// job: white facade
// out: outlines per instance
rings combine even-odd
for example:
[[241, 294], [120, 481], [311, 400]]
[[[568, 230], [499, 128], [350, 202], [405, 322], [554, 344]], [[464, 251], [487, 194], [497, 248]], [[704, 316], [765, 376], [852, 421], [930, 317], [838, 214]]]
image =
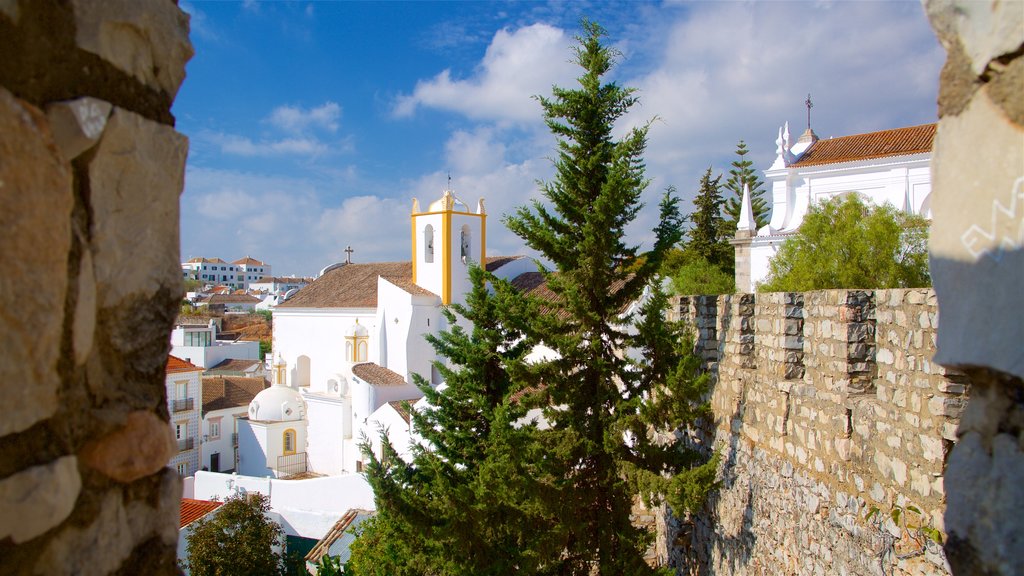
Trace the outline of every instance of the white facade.
[[[772, 166], [764, 172], [767, 190], [771, 193], [771, 219], [769, 224], [755, 231], [739, 226], [737, 239], [745, 243], [749, 234], [749, 258], [737, 258], [737, 291], [751, 292], [768, 278], [770, 260], [775, 256], [783, 242], [795, 234], [812, 205], [837, 196], [856, 194], [869, 203], [879, 205], [887, 203], [904, 212], [930, 218], [931, 160], [929, 126], [913, 127], [820, 141], [809, 129], [796, 143], [789, 141], [788, 127], [781, 131], [777, 140], [777, 157]], [[894, 149], [908, 134], [928, 143], [924, 151], [922, 146], [909, 146], [905, 152], [872, 153], [873, 148], [881, 151]], [[824, 161], [814, 162], [812, 155], [816, 152], [834, 150]]]
[[240, 406], [209, 411], [203, 413], [201, 422], [202, 428], [201, 468], [214, 472], [229, 471], [235, 470], [235, 442], [238, 418], [246, 416], [247, 406]]
[[217, 328], [212, 320], [208, 326], [176, 326], [171, 332], [171, 354], [202, 368], [211, 367], [227, 359], [244, 359], [259, 360], [259, 342], [253, 341], [221, 342], [216, 339]]
[[268, 264], [248, 257], [229, 263], [219, 258], [206, 259], [202, 257], [197, 257], [181, 264], [184, 279], [196, 280], [204, 284], [215, 285], [225, 285], [237, 289], [249, 289], [249, 283], [271, 275], [272, 267]]
[[169, 360], [166, 375], [167, 406], [170, 417], [170, 423], [179, 451], [168, 461], [168, 466], [176, 470], [183, 478], [194, 474], [200, 468], [201, 441], [200, 427], [201, 381], [202, 369], [172, 356]]

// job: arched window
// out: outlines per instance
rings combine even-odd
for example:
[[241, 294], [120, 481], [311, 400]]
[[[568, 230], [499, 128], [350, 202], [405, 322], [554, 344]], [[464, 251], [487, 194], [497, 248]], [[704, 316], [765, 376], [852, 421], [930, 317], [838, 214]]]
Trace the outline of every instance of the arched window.
[[368, 354], [368, 344], [366, 340], [362, 338], [360, 338], [357, 345], [357, 353], [356, 362], [366, 362]]
[[344, 356], [346, 360], [355, 361], [354, 350], [352, 340], [346, 342], [345, 351], [345, 356]]
[[296, 454], [296, 433], [294, 429], [286, 429], [283, 434], [283, 455]]
[[429, 224], [424, 227], [424, 261], [431, 264], [434, 260], [434, 231], [432, 225]]
[[471, 231], [469, 225], [464, 225], [461, 230], [461, 255], [462, 261], [465, 265], [472, 258], [471, 249]]

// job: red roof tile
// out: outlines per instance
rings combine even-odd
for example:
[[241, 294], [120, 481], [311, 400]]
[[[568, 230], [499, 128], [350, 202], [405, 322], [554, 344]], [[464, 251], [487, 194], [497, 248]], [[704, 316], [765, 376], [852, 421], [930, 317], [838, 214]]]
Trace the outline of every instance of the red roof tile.
[[388, 403], [398, 414], [407, 424], [411, 423], [411, 416], [408, 410], [405, 409], [404, 404], [409, 403], [410, 405], [416, 400], [398, 400], [396, 401], [392, 401]]
[[368, 362], [366, 363], [357, 364], [352, 367], [352, 373], [357, 377], [370, 384], [380, 386], [401, 386], [407, 383], [404, 377], [397, 373], [387, 368], [380, 366], [375, 363]]
[[189, 524], [203, 517], [222, 505], [222, 502], [199, 500], [186, 498], [182, 498], [180, 508], [180, 528], [183, 528]]
[[205, 376], [202, 380], [202, 411], [204, 415], [214, 410], [247, 406], [257, 394], [271, 385], [266, 379], [261, 377]]
[[322, 276], [298, 291], [292, 298], [276, 307], [281, 308], [350, 308], [375, 308], [377, 304], [377, 277], [384, 277], [390, 281], [412, 279], [412, 262], [385, 262], [368, 264], [347, 264], [329, 271]]
[[176, 357], [172, 355], [169, 355], [166, 370], [166, 374], [174, 373], [191, 372], [195, 371], [202, 372], [204, 369], [193, 364], [185, 360]]
[[255, 266], [261, 266], [265, 265], [265, 263], [252, 258], [248, 256], [247, 257], [232, 262], [232, 264], [240, 265]]
[[813, 166], [878, 158], [931, 152], [936, 129], [936, 123], [917, 126], [893, 129], [816, 141], [791, 167]]

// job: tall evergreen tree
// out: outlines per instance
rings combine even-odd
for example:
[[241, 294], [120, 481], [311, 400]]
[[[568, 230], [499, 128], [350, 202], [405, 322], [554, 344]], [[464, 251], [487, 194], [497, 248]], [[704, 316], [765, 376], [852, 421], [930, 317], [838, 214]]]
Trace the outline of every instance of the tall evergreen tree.
[[768, 225], [770, 208], [764, 197], [763, 183], [757, 176], [752, 161], [744, 158], [749, 152], [744, 141], [740, 140], [737, 146], [736, 153], [738, 157], [732, 164], [732, 168], [729, 172], [729, 177], [724, 184], [725, 188], [732, 191], [733, 195], [725, 201], [724, 211], [727, 216], [728, 233], [730, 237], [734, 235], [739, 217], [744, 184], [749, 186], [751, 198], [751, 205], [755, 221], [758, 228]]
[[523, 404], [514, 400], [511, 394], [519, 389], [514, 374], [525, 369], [524, 356], [532, 349], [533, 341], [525, 337], [524, 324], [530, 316], [529, 303], [511, 285], [474, 266], [470, 271], [472, 287], [464, 305], [454, 304], [445, 313], [451, 329], [429, 339], [439, 355], [448, 359], [450, 364], [436, 363], [447, 387], [437, 390], [420, 378], [416, 379], [432, 408], [412, 413], [414, 427], [424, 440], [410, 463], [403, 462], [384, 437], [379, 458], [365, 445], [364, 453], [368, 460], [367, 476], [375, 495], [379, 515], [365, 525], [346, 567], [346, 574], [425, 574], [440, 575], [536, 573], [560, 553], [560, 545], [551, 536], [555, 522], [528, 502], [547, 492], [530, 463], [541, 460], [529, 429], [512, 425], [527, 412]]
[[[653, 248], [638, 261], [638, 247], [625, 243], [625, 229], [641, 209], [640, 196], [647, 184], [642, 157], [646, 144], [647, 126], [635, 128], [619, 141], [612, 137], [614, 123], [637, 101], [633, 90], [601, 80], [612, 69], [615, 53], [600, 42], [605, 32], [596, 24], [584, 22], [584, 33], [574, 54], [583, 71], [577, 89], [554, 88], [552, 98], [540, 97], [547, 124], [559, 140], [554, 180], [541, 185], [548, 204], [537, 202], [507, 218], [507, 226], [555, 266], [544, 274], [552, 296], [537, 312], [527, 331], [557, 353], [557, 358], [531, 367], [530, 375], [543, 385], [540, 404], [549, 428], [535, 432], [546, 453], [539, 466], [543, 478], [549, 478], [558, 497], [541, 501], [561, 521], [555, 534], [563, 549], [553, 573], [596, 575], [653, 573], [642, 558], [652, 536], [630, 523], [633, 498], [666, 496], [677, 512], [696, 505], [713, 483], [714, 462], [701, 464], [701, 458], [677, 441], [655, 442], [651, 430], [672, 430], [706, 411], [700, 400], [707, 381], [695, 377], [694, 357], [680, 355], [680, 332], [663, 318], [667, 299], [652, 283], [666, 253], [679, 241], [681, 220], [676, 199], [667, 194], [662, 199]], [[624, 321], [620, 314], [650, 288], [652, 294], [635, 319]], [[638, 351], [642, 361], [621, 353], [628, 350]]]
[[723, 202], [720, 183], [722, 176], [711, 178], [713, 168], [709, 167], [701, 177], [699, 190], [694, 200], [694, 210], [687, 218], [692, 225], [688, 232], [685, 248], [691, 257], [703, 260], [731, 274], [734, 269], [734, 250], [728, 242], [729, 235], [727, 231], [728, 227], [722, 215]]

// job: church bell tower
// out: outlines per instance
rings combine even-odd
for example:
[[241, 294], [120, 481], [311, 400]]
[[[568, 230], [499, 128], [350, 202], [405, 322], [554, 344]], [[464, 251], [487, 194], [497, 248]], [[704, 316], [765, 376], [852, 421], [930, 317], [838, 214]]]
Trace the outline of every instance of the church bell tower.
[[470, 288], [468, 269], [470, 263], [475, 262], [482, 266], [486, 266], [486, 214], [482, 197], [478, 202], [475, 214], [449, 190], [445, 190], [440, 198], [421, 211], [418, 200], [413, 200], [411, 219], [412, 236], [411, 241], [413, 283], [440, 296], [444, 304], [464, 301], [464, 295]]

